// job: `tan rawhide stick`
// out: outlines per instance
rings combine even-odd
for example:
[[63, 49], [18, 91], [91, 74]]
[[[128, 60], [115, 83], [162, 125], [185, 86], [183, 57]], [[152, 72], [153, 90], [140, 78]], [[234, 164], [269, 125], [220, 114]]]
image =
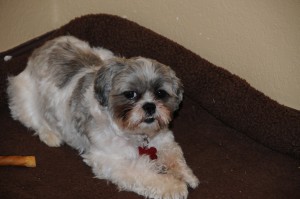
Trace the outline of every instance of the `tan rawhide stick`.
[[32, 167], [36, 167], [36, 163], [35, 156], [0, 156], [0, 166], [17, 166]]

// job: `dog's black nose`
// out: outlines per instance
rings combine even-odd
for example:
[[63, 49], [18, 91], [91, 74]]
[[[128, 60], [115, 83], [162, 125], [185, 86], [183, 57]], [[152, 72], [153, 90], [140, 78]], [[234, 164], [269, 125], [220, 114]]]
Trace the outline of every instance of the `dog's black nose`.
[[149, 115], [153, 115], [155, 113], [156, 109], [156, 105], [153, 103], [148, 103], [150, 102], [146, 103], [145, 103], [142, 108], [143, 108], [145, 112]]

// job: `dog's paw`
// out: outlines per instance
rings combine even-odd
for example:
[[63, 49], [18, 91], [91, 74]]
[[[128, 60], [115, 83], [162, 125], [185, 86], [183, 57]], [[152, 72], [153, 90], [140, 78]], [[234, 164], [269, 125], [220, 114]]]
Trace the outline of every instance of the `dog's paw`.
[[187, 187], [185, 183], [176, 179], [172, 180], [169, 180], [169, 182], [165, 182], [159, 185], [159, 186], [153, 195], [153, 198], [158, 199], [160, 198], [165, 199], [186, 199], [188, 195], [188, 191]]
[[195, 189], [199, 184], [200, 183], [198, 178], [194, 175], [193, 174], [187, 177], [185, 177], [185, 179], [186, 183], [192, 188]]
[[167, 164], [170, 166], [165, 166], [165, 173], [169, 174], [167, 175], [171, 175], [175, 178], [185, 183], [190, 187], [194, 189], [199, 185], [199, 181], [197, 177], [193, 174], [192, 170], [184, 163], [185, 164], [181, 164], [177, 162]]
[[[183, 181], [181, 181], [168, 174], [163, 175], [159, 174], [156, 178], [149, 181], [140, 182], [142, 186], [141, 187], [137, 186], [134, 187], [138, 189], [136, 189], [132, 190], [142, 195], [147, 198], [160, 199], [186, 199], [188, 195], [188, 193], [187, 184]], [[143, 179], [144, 180], [147, 178]]]
[[47, 130], [43, 130], [38, 133], [40, 140], [46, 144], [51, 147], [59, 147], [61, 145], [62, 141], [60, 137], [55, 133], [51, 131]]

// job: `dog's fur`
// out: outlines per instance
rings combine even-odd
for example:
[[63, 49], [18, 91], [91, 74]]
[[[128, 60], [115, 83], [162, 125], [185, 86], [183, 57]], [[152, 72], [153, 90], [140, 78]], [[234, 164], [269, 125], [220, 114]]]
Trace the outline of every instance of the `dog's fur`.
[[[133, 191], [146, 197], [155, 198], [186, 198], [188, 194], [187, 185], [193, 188], [197, 187], [199, 181], [187, 165], [180, 147], [174, 140], [173, 133], [168, 129], [168, 125], [172, 118], [173, 112], [177, 110], [182, 99], [183, 89], [180, 81], [169, 67], [150, 59], [139, 57], [128, 59], [116, 57], [110, 51], [100, 48], [92, 48], [85, 42], [70, 36], [62, 36], [48, 42], [33, 52], [24, 71], [15, 77], [10, 77], [8, 86], [9, 104], [13, 118], [22, 122], [25, 126], [34, 130], [41, 140], [49, 146], [58, 147], [64, 142], [80, 151], [82, 156], [98, 178], [110, 180], [123, 190]], [[139, 155], [138, 146], [156, 147], [158, 159], [152, 160], [146, 155]]]

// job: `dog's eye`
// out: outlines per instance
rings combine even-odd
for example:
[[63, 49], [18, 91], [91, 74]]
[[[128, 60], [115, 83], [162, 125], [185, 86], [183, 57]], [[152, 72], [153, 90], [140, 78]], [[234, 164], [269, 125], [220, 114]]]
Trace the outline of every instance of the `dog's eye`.
[[125, 91], [123, 94], [126, 98], [132, 100], [137, 98], [137, 92], [133, 91]]
[[169, 94], [164, 90], [160, 89], [156, 91], [155, 94], [158, 99], [163, 99], [167, 97]]

